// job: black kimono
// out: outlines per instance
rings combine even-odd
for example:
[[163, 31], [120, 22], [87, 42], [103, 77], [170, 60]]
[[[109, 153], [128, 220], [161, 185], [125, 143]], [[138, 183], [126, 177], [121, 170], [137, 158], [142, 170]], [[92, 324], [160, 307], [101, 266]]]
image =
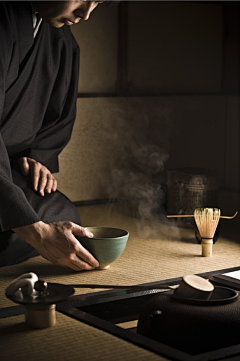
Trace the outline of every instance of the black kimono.
[[47, 223], [64, 220], [80, 223], [78, 213], [72, 203], [58, 191], [41, 197], [31, 189], [26, 177], [22, 176], [16, 166], [17, 159], [21, 156], [26, 156], [42, 163], [53, 173], [58, 171], [58, 155], [69, 141], [75, 117], [79, 64], [79, 49], [69, 27], [55, 28], [42, 21], [36, 37], [33, 37], [33, 16], [30, 2], [19, 2], [0, 2], [0, 203], [0, 266], [20, 262], [36, 254], [35, 250], [12, 231], [12, 228], [28, 225], [42, 220]]

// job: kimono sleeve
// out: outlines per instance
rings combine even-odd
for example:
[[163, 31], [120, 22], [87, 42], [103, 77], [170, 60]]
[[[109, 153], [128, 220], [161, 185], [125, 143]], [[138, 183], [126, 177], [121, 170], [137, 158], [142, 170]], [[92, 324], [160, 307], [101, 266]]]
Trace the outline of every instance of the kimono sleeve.
[[[35, 212], [28, 202], [22, 190], [13, 183], [10, 163], [8, 154], [0, 132], [0, 232], [8, 230], [18, 227], [34, 223], [40, 220]], [[1, 40], [0, 63], [0, 125], [1, 123], [2, 114], [5, 96], [6, 79], [13, 50], [13, 39], [12, 28], [10, 22], [9, 4], [6, 5], [0, 1], [0, 34]]]
[[41, 220], [29, 203], [24, 193], [21, 188], [14, 184], [12, 180], [10, 164], [7, 152], [1, 136], [0, 137], [0, 230], [1, 232], [13, 229], [19, 227], [35, 223]]
[[[45, 165], [53, 174], [59, 171], [58, 162], [58, 155], [68, 143], [71, 137], [72, 130], [76, 115], [76, 104], [78, 84], [79, 66], [79, 55], [80, 51], [77, 45], [73, 50], [72, 61], [67, 70], [71, 73], [67, 94], [65, 95], [65, 99], [62, 106], [58, 109], [53, 109], [50, 107], [46, 112], [42, 128], [38, 133], [30, 151], [29, 156]], [[61, 82], [63, 78], [63, 74], [60, 73], [54, 88], [52, 98], [57, 99], [63, 96], [58, 93], [63, 91], [61, 87]]]

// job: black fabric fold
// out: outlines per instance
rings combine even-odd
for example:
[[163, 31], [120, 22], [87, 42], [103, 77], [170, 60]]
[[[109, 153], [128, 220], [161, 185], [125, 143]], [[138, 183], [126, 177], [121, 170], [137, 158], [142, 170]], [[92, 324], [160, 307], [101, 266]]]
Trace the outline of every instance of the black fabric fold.
[[[20, 186], [14, 182], [12, 175], [13, 169], [17, 167], [17, 161], [20, 156], [28, 156], [47, 166], [51, 172], [58, 172], [58, 155], [70, 139], [76, 113], [76, 105], [79, 64], [79, 49], [69, 27], [65, 26], [58, 29], [54, 28], [43, 21], [35, 39], [33, 38], [31, 2], [14, 2], [0, 2], [0, 40], [1, 44], [0, 55], [0, 201], [0, 231], [5, 232], [15, 228], [34, 223], [42, 219], [42, 214], [39, 210], [37, 200], [42, 197], [36, 197], [33, 205]], [[51, 202], [52, 212], [55, 212]], [[58, 212], [59, 204], [55, 211]]]

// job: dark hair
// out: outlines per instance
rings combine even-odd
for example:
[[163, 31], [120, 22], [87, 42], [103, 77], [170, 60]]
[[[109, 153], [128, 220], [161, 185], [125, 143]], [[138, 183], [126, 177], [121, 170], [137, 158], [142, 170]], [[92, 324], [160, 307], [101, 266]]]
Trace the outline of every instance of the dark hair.
[[120, 0], [104, 0], [100, 5], [106, 6], [113, 5], [113, 4], [116, 5], [120, 3]]

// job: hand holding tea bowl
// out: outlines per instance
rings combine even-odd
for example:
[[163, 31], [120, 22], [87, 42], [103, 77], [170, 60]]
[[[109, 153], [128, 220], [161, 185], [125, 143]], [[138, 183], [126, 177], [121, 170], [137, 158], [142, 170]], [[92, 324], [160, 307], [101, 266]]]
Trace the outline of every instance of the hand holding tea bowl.
[[87, 230], [94, 234], [92, 238], [80, 237], [79, 240], [83, 247], [87, 249], [99, 262], [99, 266], [97, 269], [110, 269], [110, 264], [118, 259], [125, 249], [129, 236], [129, 232], [125, 230], [117, 228], [105, 227], [87, 227]]

